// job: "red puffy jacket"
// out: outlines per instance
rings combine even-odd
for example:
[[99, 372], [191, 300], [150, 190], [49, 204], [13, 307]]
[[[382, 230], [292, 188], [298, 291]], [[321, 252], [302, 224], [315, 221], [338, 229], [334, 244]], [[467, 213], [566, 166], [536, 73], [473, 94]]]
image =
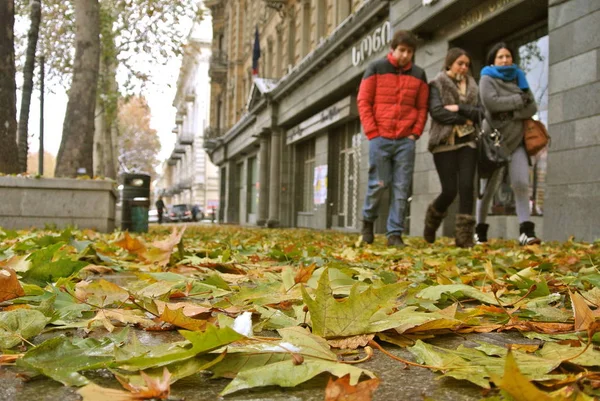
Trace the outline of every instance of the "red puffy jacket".
[[427, 118], [429, 89], [425, 72], [421, 68], [410, 63], [403, 68], [399, 67], [397, 62], [390, 53], [387, 57], [371, 63], [366, 70], [358, 92], [357, 103], [361, 122], [366, 135], [370, 139], [379, 136], [392, 139], [414, 135], [418, 137], [422, 134]]

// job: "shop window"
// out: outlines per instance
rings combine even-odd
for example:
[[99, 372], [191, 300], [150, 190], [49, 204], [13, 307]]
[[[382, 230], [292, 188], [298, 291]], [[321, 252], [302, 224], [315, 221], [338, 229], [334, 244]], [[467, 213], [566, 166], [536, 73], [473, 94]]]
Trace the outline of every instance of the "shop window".
[[299, 193], [301, 196], [301, 203], [299, 211], [308, 213], [312, 213], [314, 208], [314, 186], [315, 154], [315, 141], [313, 139], [305, 142], [298, 146], [298, 153], [301, 171], [301, 188], [299, 188]]
[[248, 159], [248, 170], [247, 179], [248, 184], [247, 213], [250, 214], [256, 214], [258, 211], [259, 192], [258, 169], [257, 157], [252, 157]]
[[[548, 126], [548, 102], [549, 40], [543, 28], [513, 40], [509, 43], [516, 52], [515, 61], [525, 73], [532, 92], [538, 106], [538, 113], [533, 117]], [[531, 159], [530, 174], [530, 207], [532, 216], [543, 215], [544, 207], [544, 198], [546, 186], [547, 158], [547, 150], [544, 150]], [[495, 195], [491, 210], [491, 214], [511, 215], [516, 213], [514, 194], [511, 189], [508, 174], [505, 174], [503, 181]]]

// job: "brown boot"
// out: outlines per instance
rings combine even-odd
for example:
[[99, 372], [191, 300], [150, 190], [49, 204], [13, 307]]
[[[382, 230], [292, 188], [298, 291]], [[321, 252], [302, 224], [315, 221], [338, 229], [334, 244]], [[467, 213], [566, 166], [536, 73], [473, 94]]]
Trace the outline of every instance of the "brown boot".
[[465, 248], [469, 248], [475, 246], [473, 241], [475, 221], [474, 217], [472, 215], [464, 214], [457, 214], [456, 217], [456, 226], [455, 243], [457, 247]]
[[440, 213], [434, 208], [433, 203], [428, 206], [425, 218], [423, 237], [429, 243], [434, 243], [436, 238], [436, 232], [440, 225], [443, 219], [446, 217], [447, 213]]

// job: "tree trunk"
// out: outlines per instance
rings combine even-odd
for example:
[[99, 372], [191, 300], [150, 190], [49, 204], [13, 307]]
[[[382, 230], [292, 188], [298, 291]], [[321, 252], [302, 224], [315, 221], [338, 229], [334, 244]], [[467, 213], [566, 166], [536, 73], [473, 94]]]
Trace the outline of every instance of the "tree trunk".
[[31, 24], [28, 35], [28, 41], [25, 64], [23, 72], [23, 86], [21, 104], [18, 128], [18, 159], [20, 172], [27, 172], [28, 140], [28, 123], [33, 85], [33, 77], [35, 65], [36, 50], [41, 19], [41, 4], [40, 0], [32, 0], [30, 15]]
[[56, 177], [62, 177], [75, 176], [80, 169], [85, 169], [86, 175], [93, 176], [94, 130], [94, 118], [99, 69], [100, 43], [99, 29], [100, 31], [99, 5], [98, 0], [75, 0], [76, 37], [75, 37], [76, 47], [72, 81], [63, 128], [63, 135], [57, 158]]
[[10, 174], [19, 172], [16, 136], [17, 129], [16, 118], [16, 92], [15, 69], [14, 40], [14, 0], [0, 0], [0, 172]]
[[100, 5], [101, 23], [100, 29], [101, 37], [100, 73], [97, 99], [95, 132], [94, 141], [94, 168], [97, 175], [115, 179], [116, 173], [113, 140], [113, 132], [117, 122], [119, 93], [116, 79], [117, 53], [114, 38], [114, 9], [102, 1]]

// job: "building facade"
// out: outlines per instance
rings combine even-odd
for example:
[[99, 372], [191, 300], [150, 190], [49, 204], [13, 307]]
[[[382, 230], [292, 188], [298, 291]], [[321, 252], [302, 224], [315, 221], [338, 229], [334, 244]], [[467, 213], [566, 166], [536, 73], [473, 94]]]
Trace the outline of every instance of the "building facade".
[[[550, 149], [531, 162], [531, 204], [537, 229], [542, 238], [564, 240], [570, 236], [591, 241], [600, 237], [600, 213], [595, 206], [600, 199], [599, 135], [600, 103], [596, 98], [600, 84], [600, 2], [593, 0], [280, 0], [206, 0], [213, 16], [213, 56], [210, 61], [211, 93], [210, 127], [204, 145], [220, 172], [220, 220], [237, 224], [320, 228], [356, 231], [360, 228], [368, 165], [368, 143], [361, 129], [356, 106], [356, 95], [365, 66], [388, 53], [392, 33], [400, 28], [414, 31], [422, 41], [414, 60], [432, 79], [441, 68], [448, 48], [459, 46], [471, 53], [474, 75], [478, 79], [488, 49], [501, 39], [517, 50], [517, 61], [525, 71], [539, 104], [538, 118], [547, 124], [553, 141]], [[419, 142], [408, 217], [411, 234], [421, 235], [426, 207], [441, 190], [431, 155], [427, 151], [428, 127]], [[519, 233], [508, 177], [498, 191], [490, 213], [490, 236], [513, 238]], [[261, 55], [258, 76], [252, 76], [252, 54], [255, 27], [259, 31]], [[448, 219], [442, 234], [453, 235], [453, 219]], [[385, 231], [385, 219], [379, 219], [376, 226], [380, 232]]]
[[209, 17], [193, 26], [185, 48], [177, 84], [177, 91], [172, 105], [177, 109], [174, 132], [177, 138], [171, 155], [162, 165], [162, 174], [155, 185], [158, 196], [162, 195], [166, 204], [197, 204], [206, 211], [218, 207], [219, 187], [218, 169], [210, 160], [204, 148], [204, 139], [208, 125], [210, 104], [209, 62], [211, 57], [212, 39], [212, 24]]

